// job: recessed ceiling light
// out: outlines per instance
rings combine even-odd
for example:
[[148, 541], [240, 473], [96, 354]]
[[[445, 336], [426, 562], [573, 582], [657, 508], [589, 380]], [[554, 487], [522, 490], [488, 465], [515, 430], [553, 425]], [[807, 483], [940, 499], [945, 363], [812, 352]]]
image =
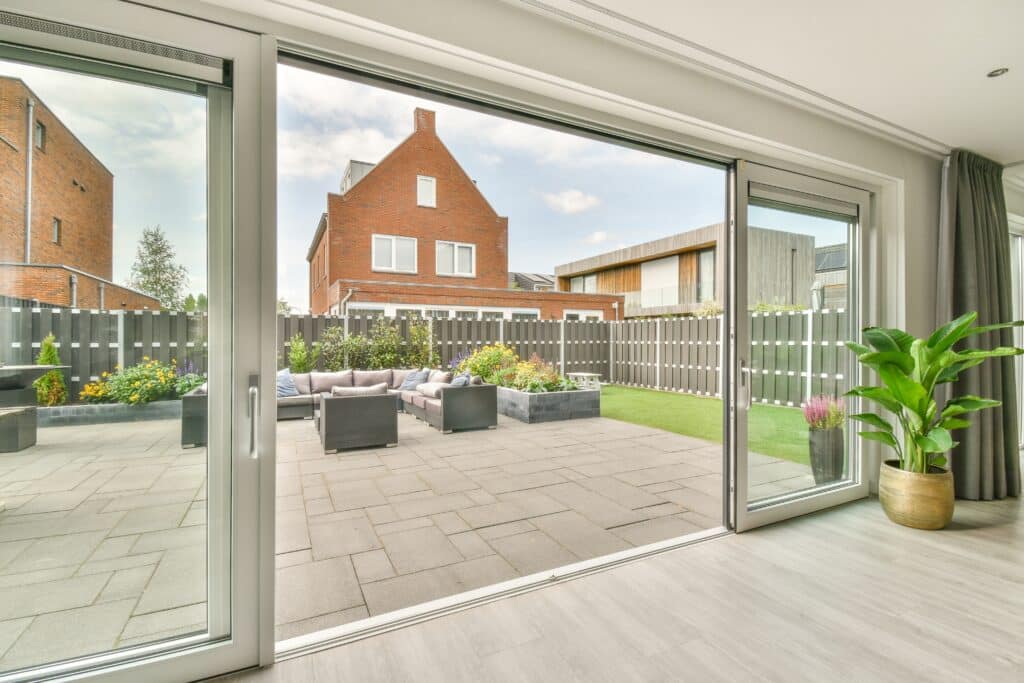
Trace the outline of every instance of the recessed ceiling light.
[[988, 72], [987, 77], [992, 78], [998, 77], [1003, 75], [1007, 73], [1009, 69], [1005, 67], [1000, 67], [1002, 68], [998, 68], [991, 70], [993, 71]]

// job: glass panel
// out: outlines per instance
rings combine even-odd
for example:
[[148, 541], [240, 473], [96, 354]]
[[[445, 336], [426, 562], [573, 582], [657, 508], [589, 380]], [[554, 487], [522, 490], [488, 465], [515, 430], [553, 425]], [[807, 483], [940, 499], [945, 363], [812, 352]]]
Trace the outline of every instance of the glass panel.
[[699, 302], [703, 303], [715, 300], [715, 249], [708, 249], [700, 252], [698, 265], [699, 277], [698, 290]]
[[407, 238], [397, 238], [395, 242], [396, 254], [396, 269], [400, 271], [413, 272], [416, 270], [416, 240]]
[[752, 204], [749, 209], [747, 285], [751, 342], [751, 375], [752, 405], [748, 419], [748, 501], [752, 502], [848, 480], [850, 475], [845, 393], [850, 387], [854, 358], [836, 343], [852, 337], [848, 302], [851, 290], [849, 250], [853, 224], [780, 208], [764, 208]]
[[440, 274], [452, 274], [454, 267], [454, 245], [447, 242], [437, 242], [437, 272]]
[[584, 291], [584, 278], [580, 276], [571, 278], [570, 283], [570, 291], [572, 292], [579, 293]]
[[468, 246], [458, 246], [458, 274], [471, 275], [473, 272], [473, 248]]
[[389, 269], [393, 268], [392, 247], [392, 238], [384, 237], [374, 237], [374, 268]]
[[500, 312], [486, 311], [481, 314], [481, 319], [487, 321], [495, 321], [502, 320], [504, 317], [503, 313]]
[[587, 293], [597, 293], [597, 274], [592, 274], [584, 277], [584, 282], [583, 291]]
[[456, 311], [455, 314], [456, 319], [461, 320], [474, 320], [478, 319], [478, 311]]
[[[225, 301], [210, 301], [208, 268], [208, 124], [225, 116], [223, 91], [202, 88], [202, 96], [0, 60], [0, 129], [11, 144], [4, 146], [0, 182], [7, 189], [3, 210], [30, 220], [30, 231], [13, 230], [0, 247], [0, 300], [30, 300], [40, 308], [0, 308], [0, 338], [17, 342], [0, 348], [0, 443], [0, 667], [0, 672], [108, 651], [190, 633], [227, 634], [228, 598], [207, 590], [209, 585], [229, 586], [230, 543], [219, 511], [230, 510], [230, 461], [226, 431], [208, 426], [208, 405], [223, 418], [221, 377], [230, 360], [216, 354], [231, 341], [210, 336], [206, 310], [225, 310]], [[52, 366], [33, 390], [42, 366]], [[207, 368], [215, 369], [207, 392]]]

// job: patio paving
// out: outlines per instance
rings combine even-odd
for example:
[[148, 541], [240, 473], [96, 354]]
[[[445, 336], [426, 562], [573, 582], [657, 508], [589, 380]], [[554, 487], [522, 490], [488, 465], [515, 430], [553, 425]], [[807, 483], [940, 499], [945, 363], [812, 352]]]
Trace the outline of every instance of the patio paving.
[[[400, 446], [324, 455], [311, 420], [278, 422], [277, 545], [277, 638], [283, 639], [539, 571], [720, 525], [721, 447], [713, 443], [604, 418], [531, 425], [500, 417], [498, 429], [445, 435], [405, 414], [399, 416]], [[147, 422], [39, 429], [38, 445], [20, 453], [0, 454], [0, 571], [0, 671], [206, 629], [206, 451], [179, 448], [180, 424], [174, 419]], [[754, 455], [750, 479], [766, 494], [808, 485], [807, 467]]]

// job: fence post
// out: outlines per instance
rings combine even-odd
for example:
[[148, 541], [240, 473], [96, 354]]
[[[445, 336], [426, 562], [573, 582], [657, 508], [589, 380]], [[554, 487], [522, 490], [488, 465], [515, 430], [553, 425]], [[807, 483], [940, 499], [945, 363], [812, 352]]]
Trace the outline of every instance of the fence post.
[[614, 330], [616, 329], [617, 321], [610, 321], [608, 329], [608, 354], [609, 364], [608, 379], [609, 383], [614, 383], [615, 379], [614, 368], [615, 368], [614, 341]]
[[565, 320], [561, 319], [559, 328], [560, 330], [560, 371], [562, 375], [565, 375], [566, 370], [565, 349]]
[[125, 323], [126, 310], [119, 310], [116, 312], [117, 328], [117, 332], [116, 336], [117, 344], [117, 366], [123, 369], [125, 366], [125, 343], [126, 345], [125, 332], [126, 328]]
[[655, 352], [655, 388], [660, 389], [661, 387], [661, 359], [662, 321], [661, 317], [656, 319]]
[[499, 341], [500, 345], [505, 346], [505, 326], [506, 322], [503, 316], [499, 321]]
[[806, 311], [807, 322], [806, 353], [806, 376], [805, 401], [810, 401], [812, 390], [813, 349], [813, 308]]

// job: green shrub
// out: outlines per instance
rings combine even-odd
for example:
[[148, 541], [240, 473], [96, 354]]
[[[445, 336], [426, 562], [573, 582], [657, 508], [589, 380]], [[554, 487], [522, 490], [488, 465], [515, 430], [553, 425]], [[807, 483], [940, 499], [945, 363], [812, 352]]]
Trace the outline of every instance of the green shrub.
[[349, 368], [367, 368], [370, 360], [370, 342], [366, 337], [356, 334], [351, 334], [346, 337], [342, 327], [336, 326], [327, 329], [321, 336], [319, 345], [326, 370], [334, 372]]
[[506, 346], [496, 344], [482, 347], [462, 360], [457, 367], [457, 372], [466, 372], [483, 377], [489, 383], [532, 393], [573, 390], [577, 388], [576, 384], [560, 375], [551, 364], [546, 362], [535, 353], [529, 360], [522, 361], [512, 349]]
[[[34, 383], [37, 394], [37, 400], [40, 405], [49, 406], [63, 405], [67, 400], [67, 390], [62, 370], [52, 370], [38, 378]], [[56, 347], [55, 336], [51, 333], [44, 338], [41, 344], [40, 353], [36, 361], [37, 365], [60, 365], [61, 361]]]
[[142, 363], [126, 368], [122, 368], [106, 379], [106, 395], [112, 401], [133, 405], [141, 405], [159, 400], [173, 399], [178, 397], [178, 377], [175, 363], [166, 364], [144, 355]]
[[416, 319], [409, 321], [408, 340], [400, 367], [419, 368], [436, 366], [440, 360], [431, 345], [431, 320]]
[[489, 381], [501, 371], [515, 366], [519, 359], [516, 353], [509, 347], [498, 344], [494, 344], [482, 347], [462, 360], [456, 368], [459, 373], [468, 372], [472, 375], [479, 376]]
[[404, 354], [403, 340], [397, 326], [386, 318], [381, 317], [376, 320], [371, 331], [367, 369], [384, 369], [401, 367]]
[[297, 333], [289, 339], [288, 361], [288, 365], [292, 373], [297, 374], [310, 372], [316, 368], [320, 355], [320, 348], [318, 344], [314, 343], [311, 348], [307, 346], [301, 333]]

